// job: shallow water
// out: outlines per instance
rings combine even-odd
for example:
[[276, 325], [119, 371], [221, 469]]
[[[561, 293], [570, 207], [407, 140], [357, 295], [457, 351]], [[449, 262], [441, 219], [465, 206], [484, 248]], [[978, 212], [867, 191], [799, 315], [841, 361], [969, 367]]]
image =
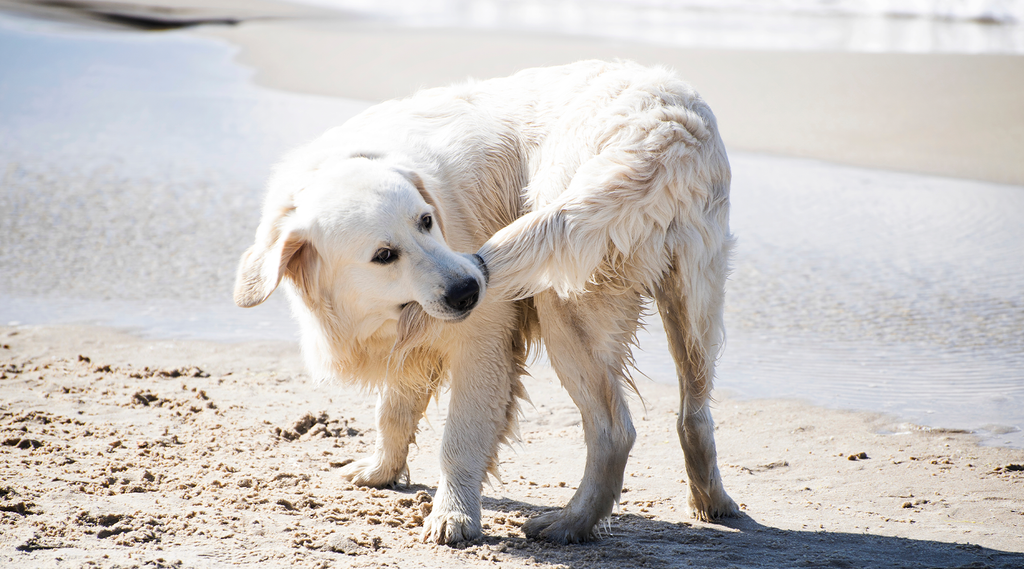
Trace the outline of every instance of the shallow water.
[[[0, 322], [28, 324], [89, 323], [129, 328], [150, 336], [222, 340], [295, 339], [296, 330], [279, 295], [254, 310], [235, 309], [230, 297], [237, 256], [251, 243], [269, 165], [284, 151], [365, 108], [366, 103], [276, 92], [251, 85], [249, 71], [231, 63], [236, 49], [219, 41], [176, 33], [102, 33], [0, 16], [0, 53], [18, 55], [0, 59]], [[890, 412], [900, 421], [978, 431], [988, 443], [1024, 447], [1024, 312], [1024, 188], [852, 168], [810, 161], [733, 152], [733, 230], [739, 239], [726, 301], [729, 344], [719, 364], [718, 387], [744, 397], [796, 397], [832, 407]], [[658, 320], [653, 316], [637, 355], [640, 370], [658, 382], [675, 381]]]
[[[728, 346], [719, 365], [719, 387], [755, 397], [798, 397], [834, 407], [892, 412], [905, 421], [947, 428], [983, 430], [991, 442], [1024, 446], [1019, 428], [1024, 424], [1024, 227], [1024, 188], [851, 168], [816, 162], [733, 153], [732, 229], [739, 239], [727, 294]], [[661, 354], [664, 341], [655, 321], [650, 333], [642, 335], [639, 365], [657, 381], [668, 381], [674, 373]]]
[[[275, 92], [251, 85], [251, 71], [231, 63], [237, 49], [221, 41], [176, 33], [99, 32], [0, 15], [0, 104], [0, 264], [0, 294], [10, 298], [71, 298], [65, 310], [77, 317], [111, 312], [109, 308], [92, 308], [80, 298], [118, 303], [170, 299], [176, 302], [230, 304], [230, 288], [238, 255], [252, 242], [266, 178], [279, 155], [366, 108], [369, 103]], [[10, 319], [30, 321], [19, 308], [30, 301], [4, 301]], [[61, 318], [52, 309], [46, 321]]]

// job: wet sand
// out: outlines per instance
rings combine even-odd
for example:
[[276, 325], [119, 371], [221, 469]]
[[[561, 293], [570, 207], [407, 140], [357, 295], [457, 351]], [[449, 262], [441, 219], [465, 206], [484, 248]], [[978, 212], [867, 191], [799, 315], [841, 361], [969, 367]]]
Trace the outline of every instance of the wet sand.
[[583, 443], [578, 412], [547, 368], [532, 368], [526, 385], [534, 404], [524, 410], [521, 442], [502, 452], [499, 480], [484, 488], [484, 538], [454, 547], [425, 545], [417, 539], [439, 475], [437, 453], [446, 407], [444, 400], [431, 407], [410, 458], [412, 486], [381, 490], [354, 487], [337, 478], [336, 469], [372, 450], [374, 398], [342, 386], [311, 384], [293, 344], [268, 343], [226, 344], [142, 340], [117, 332], [94, 328], [0, 328], [0, 565], [132, 567], [316, 566], [321, 567], [570, 567], [608, 569], [623, 567], [965, 567], [1016, 568], [1024, 564], [1024, 451], [977, 446], [969, 434], [914, 429], [895, 436], [877, 433], [893, 427], [885, 417], [827, 410], [793, 402], [720, 399], [715, 406], [720, 463], [726, 488], [742, 507], [741, 517], [716, 523], [699, 523], [686, 516], [682, 462], [674, 427], [677, 399], [673, 387], [641, 380], [642, 401], [632, 401], [638, 436], [627, 470], [622, 502], [601, 539], [588, 545], [556, 546], [523, 538], [518, 526], [533, 515], [565, 504], [582, 473]]

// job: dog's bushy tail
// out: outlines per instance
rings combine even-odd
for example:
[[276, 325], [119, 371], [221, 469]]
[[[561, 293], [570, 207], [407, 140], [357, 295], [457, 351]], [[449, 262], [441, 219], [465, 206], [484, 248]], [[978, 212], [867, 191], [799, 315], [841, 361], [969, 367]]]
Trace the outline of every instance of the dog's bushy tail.
[[724, 219], [716, 219], [723, 203], [727, 205], [730, 174], [727, 156], [710, 109], [690, 90], [683, 101], [668, 105], [648, 91], [635, 96], [634, 101], [611, 107], [598, 123], [604, 125], [575, 157], [580, 165], [575, 171], [539, 172], [526, 190], [529, 195], [556, 196], [495, 234], [479, 251], [490, 272], [489, 294], [522, 298], [552, 287], [561, 297], [584, 292], [589, 282], [626, 282], [652, 288], [665, 272], [669, 234], [691, 232], [693, 241], [715, 241], [728, 233], [727, 206]]

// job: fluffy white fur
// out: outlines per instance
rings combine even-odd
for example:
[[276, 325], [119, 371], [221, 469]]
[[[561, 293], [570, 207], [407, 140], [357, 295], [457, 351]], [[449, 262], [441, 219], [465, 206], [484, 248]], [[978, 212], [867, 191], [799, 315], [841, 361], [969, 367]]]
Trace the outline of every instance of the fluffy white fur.
[[590, 61], [559, 67], [526, 70], [510, 77], [423, 91], [411, 97], [377, 105], [287, 156], [273, 174], [254, 245], [242, 256], [235, 292], [236, 303], [249, 307], [264, 301], [283, 279], [301, 326], [306, 364], [315, 375], [359, 383], [379, 392], [375, 454], [349, 465], [342, 475], [361, 485], [389, 486], [408, 476], [407, 453], [428, 400], [442, 385], [451, 388], [451, 404], [442, 440], [441, 477], [423, 539], [447, 544], [481, 536], [481, 483], [496, 467], [499, 445], [516, 437], [519, 399], [526, 397], [520, 378], [530, 345], [542, 339], [560, 380], [580, 409], [588, 452], [583, 480], [565, 508], [533, 518], [523, 529], [526, 534], [564, 543], [587, 540], [619, 499], [625, 465], [635, 434], [625, 397], [632, 346], [644, 299], [653, 296], [664, 320], [680, 383], [681, 405], [677, 426], [684, 457], [693, 514], [704, 520], [738, 512], [720, 484], [709, 404], [715, 358], [723, 341], [723, 296], [731, 238], [728, 227], [730, 169], [712, 112], [694, 90], [666, 70], [627, 63]]

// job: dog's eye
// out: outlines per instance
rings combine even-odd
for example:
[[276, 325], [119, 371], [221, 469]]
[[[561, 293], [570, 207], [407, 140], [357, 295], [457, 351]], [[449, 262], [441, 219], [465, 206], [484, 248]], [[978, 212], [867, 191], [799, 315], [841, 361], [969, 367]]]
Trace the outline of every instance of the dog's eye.
[[421, 219], [421, 227], [426, 231], [431, 231], [433, 222], [431, 214], [425, 214]]
[[372, 260], [373, 263], [382, 264], [389, 264], [398, 260], [398, 252], [388, 248], [379, 248], [376, 252]]

